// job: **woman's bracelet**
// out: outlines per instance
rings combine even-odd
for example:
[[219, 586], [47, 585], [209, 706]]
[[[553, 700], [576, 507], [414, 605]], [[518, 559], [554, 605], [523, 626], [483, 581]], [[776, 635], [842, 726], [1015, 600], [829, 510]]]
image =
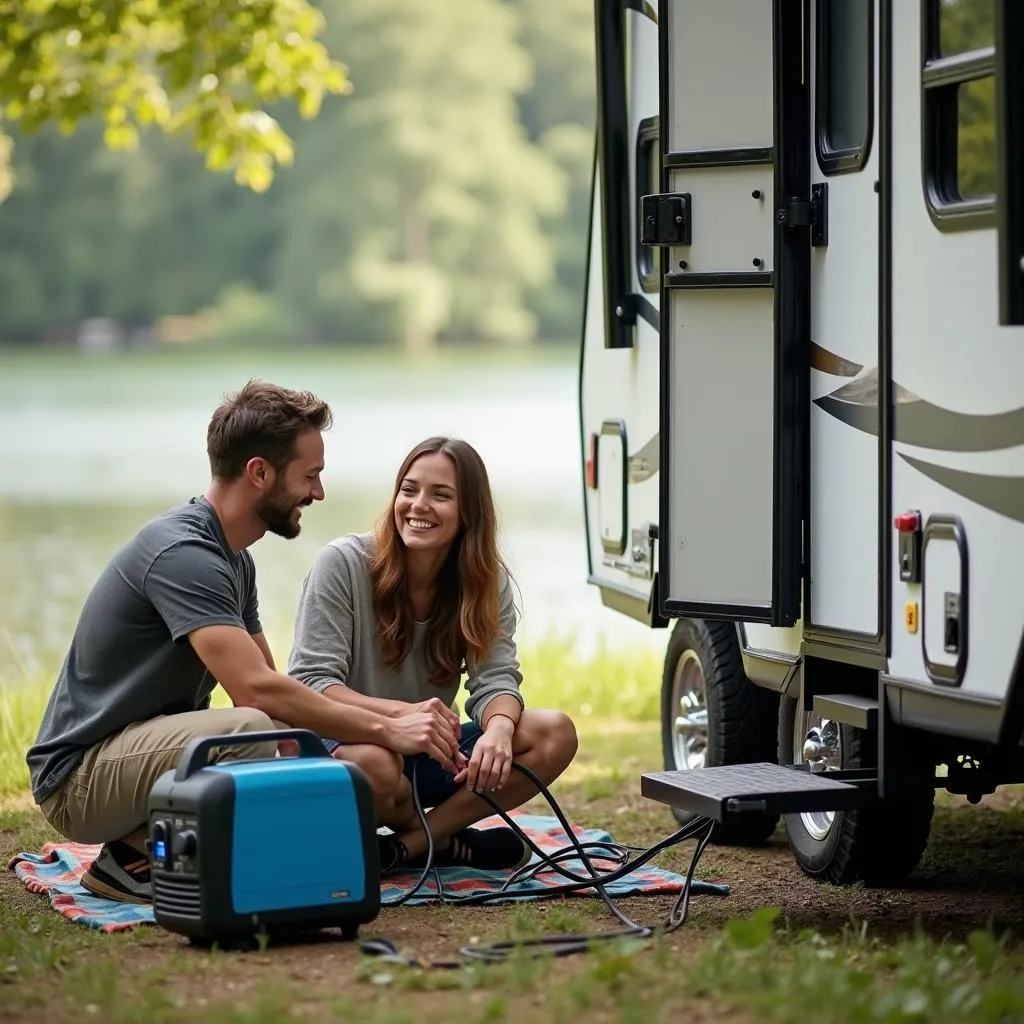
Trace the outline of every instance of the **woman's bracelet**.
[[514, 728], [518, 726], [518, 721], [510, 715], [506, 713], [500, 712], [494, 712], [488, 719], [488, 724], [494, 717], [504, 717], [513, 723]]

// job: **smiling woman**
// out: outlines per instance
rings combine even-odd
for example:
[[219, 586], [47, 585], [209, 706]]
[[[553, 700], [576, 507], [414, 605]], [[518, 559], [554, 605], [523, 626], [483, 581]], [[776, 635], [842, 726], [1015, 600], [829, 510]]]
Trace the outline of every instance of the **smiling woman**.
[[[302, 586], [288, 674], [339, 703], [376, 712], [389, 721], [417, 706], [439, 738], [422, 753], [398, 757], [406, 739], [385, 729], [378, 743], [394, 760], [394, 788], [382, 821], [394, 834], [382, 839], [382, 867], [386, 873], [422, 866], [428, 842], [412, 806], [412, 782], [415, 777], [439, 864], [498, 869], [518, 867], [529, 859], [530, 851], [510, 828], [474, 829], [469, 826], [491, 813], [491, 806], [476, 794], [486, 791], [506, 810], [519, 806], [537, 792], [527, 776], [512, 771], [513, 757], [550, 785], [568, 766], [577, 750], [576, 728], [565, 713], [525, 708], [520, 686], [522, 679], [514, 638], [516, 616], [511, 577], [498, 551], [495, 510], [486, 468], [475, 449], [462, 440], [435, 436], [419, 444], [407, 455], [397, 473], [392, 498], [372, 533], [344, 535], [322, 548]], [[461, 722], [453, 707], [463, 673], [466, 677], [468, 722]], [[353, 760], [350, 748], [327, 741], [338, 759]]]

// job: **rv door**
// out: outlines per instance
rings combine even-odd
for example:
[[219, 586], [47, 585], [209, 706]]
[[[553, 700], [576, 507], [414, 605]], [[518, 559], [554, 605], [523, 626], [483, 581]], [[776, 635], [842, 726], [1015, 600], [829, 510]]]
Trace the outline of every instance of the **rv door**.
[[998, 0], [996, 8], [996, 72], [998, 169], [997, 200], [999, 243], [999, 290], [1000, 300], [999, 321], [1002, 326], [1024, 325], [1024, 61], [1024, 6], [1017, 0]]
[[807, 417], [810, 245], [826, 243], [826, 189], [809, 190], [809, 137], [803, 0], [661, 0], [659, 18], [661, 83], [660, 120], [662, 164], [661, 193], [643, 199], [643, 243], [661, 246], [661, 486], [659, 524], [659, 597], [662, 614], [791, 625], [800, 617], [804, 443]]

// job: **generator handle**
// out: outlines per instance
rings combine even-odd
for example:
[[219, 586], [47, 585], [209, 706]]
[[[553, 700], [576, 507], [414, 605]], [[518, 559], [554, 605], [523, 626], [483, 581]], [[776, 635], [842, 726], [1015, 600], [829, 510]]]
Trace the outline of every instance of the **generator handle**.
[[209, 754], [211, 749], [269, 741], [294, 740], [299, 744], [300, 756], [309, 757], [330, 756], [320, 738], [311, 730], [303, 729], [282, 729], [209, 736], [194, 739], [185, 748], [180, 759], [174, 775], [174, 782], [182, 782], [209, 764]]

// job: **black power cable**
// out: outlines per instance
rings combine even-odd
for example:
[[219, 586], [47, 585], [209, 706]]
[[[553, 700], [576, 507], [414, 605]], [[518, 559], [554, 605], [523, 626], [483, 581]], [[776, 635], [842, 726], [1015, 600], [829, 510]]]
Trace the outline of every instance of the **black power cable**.
[[[498, 890], [464, 896], [447, 895], [434, 862], [434, 845], [418, 790], [418, 762], [412, 773], [413, 806], [427, 839], [426, 863], [416, 884], [398, 899], [381, 904], [388, 907], [400, 906], [413, 897], [432, 874], [440, 902], [452, 905], [480, 905], [506, 898], [512, 886], [531, 879], [542, 871], [553, 870], [570, 881], [544, 890], [546, 895], [562, 895], [593, 888], [624, 928], [612, 932], [522, 939], [467, 946], [459, 950], [462, 959], [425, 961], [403, 955], [389, 939], [372, 939], [361, 942], [361, 952], [390, 962], [419, 967], [458, 968], [475, 961], [493, 963], [509, 959], [516, 951], [525, 951], [531, 956], [565, 956], [589, 950], [597, 943], [627, 938], [649, 940], [659, 933], [668, 934], [682, 926], [687, 920], [693, 875], [710, 838], [715, 821], [699, 817], [647, 849], [615, 843], [581, 843], [546, 785], [528, 767], [513, 761], [512, 767], [529, 777], [550, 806], [571, 843], [550, 854], [541, 851], [509, 814], [485, 794], [477, 794], [494, 809], [538, 857], [540, 862], [528, 864], [511, 875]], [[605, 886], [630, 874], [664, 850], [696, 836], [697, 844], [679, 895], [664, 922], [659, 925], [638, 925], [617, 907]], [[610, 860], [619, 866], [603, 872], [595, 868], [587, 851], [604, 860]], [[565, 860], [580, 860], [589, 875], [580, 875], [562, 865]]]

